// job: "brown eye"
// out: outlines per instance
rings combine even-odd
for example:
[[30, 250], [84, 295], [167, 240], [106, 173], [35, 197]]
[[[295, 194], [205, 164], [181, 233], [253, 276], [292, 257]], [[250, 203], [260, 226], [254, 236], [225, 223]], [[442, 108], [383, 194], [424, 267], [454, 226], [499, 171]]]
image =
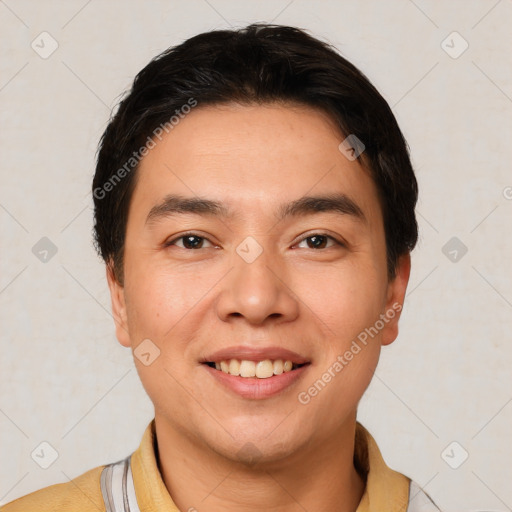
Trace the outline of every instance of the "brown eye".
[[313, 249], [325, 249], [337, 244], [340, 245], [338, 242], [331, 237], [327, 235], [319, 234], [315, 234], [307, 237], [302, 240], [298, 245], [300, 247], [304, 242], [308, 245], [306, 248]]
[[190, 236], [186, 236], [182, 237], [183, 242], [183, 246], [188, 249], [194, 249], [201, 248], [202, 245], [204, 240], [203, 238], [193, 235], [188, 235]]
[[205, 243], [214, 246], [206, 238], [199, 236], [195, 234], [185, 234], [167, 243], [166, 242], [166, 246], [175, 246], [186, 249], [198, 249], [205, 248], [204, 245]]

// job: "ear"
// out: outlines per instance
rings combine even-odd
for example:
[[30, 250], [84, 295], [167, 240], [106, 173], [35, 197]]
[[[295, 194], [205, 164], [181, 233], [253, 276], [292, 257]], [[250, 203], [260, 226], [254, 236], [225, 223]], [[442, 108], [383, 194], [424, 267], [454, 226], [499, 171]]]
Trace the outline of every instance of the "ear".
[[127, 321], [126, 307], [124, 291], [124, 287], [120, 284], [115, 275], [113, 263], [109, 262], [106, 266], [106, 275], [111, 297], [111, 304], [113, 317], [115, 322], [116, 332], [116, 336], [120, 344], [126, 347], [130, 347], [131, 345]]
[[381, 345], [389, 345], [397, 338], [399, 329], [398, 328], [399, 321], [404, 301], [410, 274], [411, 265], [410, 254], [400, 256], [397, 263], [395, 277], [389, 281], [388, 286], [386, 304], [383, 314], [384, 316], [385, 326], [382, 331]]

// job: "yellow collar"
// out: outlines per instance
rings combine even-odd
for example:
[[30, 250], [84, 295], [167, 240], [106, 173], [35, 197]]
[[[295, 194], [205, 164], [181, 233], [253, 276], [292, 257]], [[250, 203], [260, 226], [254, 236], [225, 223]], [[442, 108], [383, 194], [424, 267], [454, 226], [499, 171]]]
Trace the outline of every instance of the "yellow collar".
[[[366, 485], [364, 493], [356, 512], [381, 512], [385, 510], [396, 512], [406, 512], [408, 502], [410, 481], [407, 477], [388, 468], [383, 459], [375, 440], [361, 424], [357, 423], [354, 461], [356, 466], [366, 477]], [[140, 509], [149, 512], [179, 512], [170, 495], [161, 477], [158, 467], [155, 454], [155, 430], [153, 420], [146, 429], [139, 447], [133, 454], [131, 461], [135, 490]]]
[[410, 479], [400, 473], [394, 471], [387, 466], [374, 439], [370, 434], [361, 424], [357, 422], [356, 431], [355, 453], [354, 457], [355, 466], [360, 468], [366, 475], [366, 485], [364, 493], [356, 512], [379, 512], [383, 510], [388, 510], [394, 512], [406, 512], [408, 504]]

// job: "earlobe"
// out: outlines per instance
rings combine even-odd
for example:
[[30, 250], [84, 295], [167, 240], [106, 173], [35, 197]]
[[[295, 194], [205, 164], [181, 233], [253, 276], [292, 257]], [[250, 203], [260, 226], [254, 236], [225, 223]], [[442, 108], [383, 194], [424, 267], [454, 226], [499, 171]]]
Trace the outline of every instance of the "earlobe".
[[120, 284], [115, 275], [113, 263], [108, 263], [106, 266], [106, 275], [108, 284], [110, 291], [112, 312], [115, 324], [116, 332], [116, 336], [120, 344], [126, 347], [131, 347], [127, 321], [126, 306], [124, 291], [124, 287]]
[[411, 265], [410, 254], [400, 256], [397, 263], [395, 277], [389, 281], [386, 305], [384, 314], [388, 320], [382, 332], [381, 345], [389, 345], [398, 337], [398, 326], [401, 313], [403, 306], [410, 274]]

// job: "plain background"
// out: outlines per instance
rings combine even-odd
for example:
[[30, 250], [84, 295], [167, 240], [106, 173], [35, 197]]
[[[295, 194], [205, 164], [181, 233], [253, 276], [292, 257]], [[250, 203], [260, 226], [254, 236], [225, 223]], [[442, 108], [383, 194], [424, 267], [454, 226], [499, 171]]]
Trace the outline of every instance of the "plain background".
[[[510, 336], [512, 299], [511, 249], [512, 71], [510, 64], [512, 1], [323, 1], [285, 0], [237, 2], [233, 0], [149, 1], [46, 1], [0, 0], [2, 62], [0, 78], [1, 126], [0, 224], [1, 228], [0, 279], [1, 392], [0, 399], [0, 504], [50, 484], [67, 481], [91, 468], [123, 458], [137, 447], [144, 429], [152, 417], [152, 407], [139, 382], [130, 353], [116, 342], [103, 266], [92, 248], [91, 184], [97, 143], [113, 108], [138, 71], [157, 53], [199, 32], [262, 21], [299, 26], [334, 45], [368, 76], [389, 102], [410, 145], [421, 191], [418, 209], [421, 237], [413, 256], [413, 270], [398, 341], [383, 351], [380, 367], [360, 406], [359, 418], [377, 440], [388, 464], [416, 480], [444, 510], [511, 510], [512, 341]], [[47, 470], [41, 468], [30, 455], [44, 452], [43, 440], [53, 446], [60, 456]], [[58, 250], [42, 262], [33, 248], [45, 236]], [[51, 49], [52, 38], [59, 46], [47, 59], [39, 55]]]

